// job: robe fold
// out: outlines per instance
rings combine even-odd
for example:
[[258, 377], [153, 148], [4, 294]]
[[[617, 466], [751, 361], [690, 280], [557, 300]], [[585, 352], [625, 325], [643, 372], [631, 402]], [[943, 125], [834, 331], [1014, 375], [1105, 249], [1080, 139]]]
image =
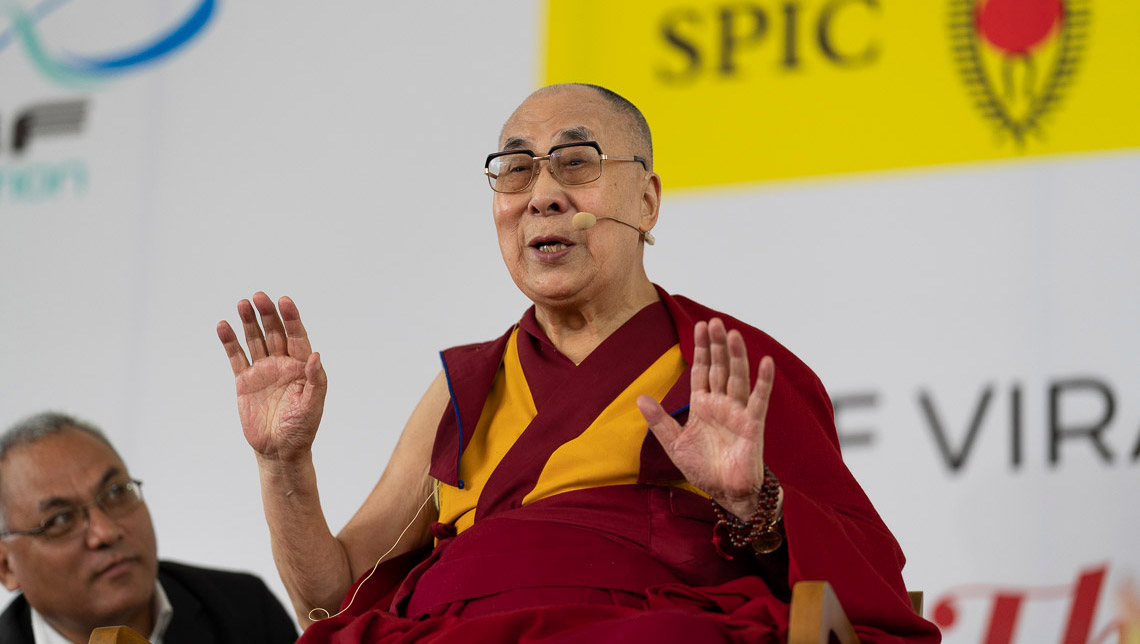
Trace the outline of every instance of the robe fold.
[[[312, 625], [299, 641], [335, 644], [422, 642], [781, 642], [786, 640], [790, 587], [799, 580], [829, 580], [863, 642], [934, 644], [941, 639], [935, 627], [912, 612], [900, 574], [905, 559], [900, 548], [842, 461], [829, 399], [815, 374], [791, 353], [757, 328], [657, 288], [662, 301], [644, 308], [577, 366], [556, 351], [534, 319], [533, 309], [497, 341], [453, 348], [441, 353], [452, 401], [437, 429], [430, 472], [440, 483], [440, 522], [433, 526], [437, 544], [384, 563], [372, 578], [347, 594], [358, 593], [345, 614]], [[784, 545], [768, 556], [728, 549], [726, 538], [714, 543], [714, 514], [707, 496], [684, 481], [631, 402], [641, 393], [652, 395], [682, 423], [687, 414], [694, 325], [715, 316], [743, 334], [753, 374], [761, 356], [773, 356], [777, 373], [766, 418], [765, 461], [784, 486]]]

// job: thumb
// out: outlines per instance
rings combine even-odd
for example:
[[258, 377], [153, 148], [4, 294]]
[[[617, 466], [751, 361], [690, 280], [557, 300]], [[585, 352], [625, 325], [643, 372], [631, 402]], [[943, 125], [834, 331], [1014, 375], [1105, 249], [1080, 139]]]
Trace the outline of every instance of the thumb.
[[305, 369], [306, 381], [304, 386], [303, 397], [307, 403], [323, 404], [324, 399], [327, 391], [327, 376], [320, 359], [319, 352], [313, 352], [308, 358], [305, 365]]
[[650, 429], [658, 439], [662, 446], [668, 449], [678, 437], [682, 430], [681, 425], [665, 411], [658, 401], [647, 395], [641, 395], [636, 401], [639, 409], [646, 420]]

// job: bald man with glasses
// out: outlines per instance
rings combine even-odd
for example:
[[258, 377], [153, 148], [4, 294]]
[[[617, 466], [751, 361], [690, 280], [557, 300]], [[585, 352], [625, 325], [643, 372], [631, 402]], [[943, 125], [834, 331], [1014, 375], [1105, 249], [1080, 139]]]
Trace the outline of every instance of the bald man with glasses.
[[95, 627], [125, 625], [148, 637], [153, 644], [208, 643], [281, 644], [294, 641], [298, 635], [288, 616], [260, 579], [246, 574], [205, 569], [157, 560], [156, 536], [141, 487], [104, 434], [91, 425], [62, 414], [46, 413], [24, 420], [0, 435], [0, 579], [10, 591], [21, 591], [0, 617], [0, 641], [4, 644], [85, 644]]
[[[786, 348], [758, 329], [653, 284], [643, 260], [659, 215], [662, 183], [654, 168], [649, 125], [633, 103], [598, 85], [567, 84], [541, 88], [510, 115], [484, 165], [499, 250], [515, 286], [533, 303], [496, 339], [442, 350], [442, 369], [416, 406], [378, 482], [355, 516], [334, 535], [323, 513], [312, 452], [329, 382], [292, 299], [259, 293], [237, 304], [246, 348], [228, 321], [216, 328], [233, 372], [242, 431], [256, 454], [275, 561], [301, 622], [312, 621], [300, 641], [309, 644], [528, 642], [655, 642], [774, 642], [788, 626], [790, 586], [803, 579], [831, 581], [864, 642], [936, 644], [938, 631], [911, 610], [901, 576], [902, 552], [841, 459], [830, 401], [816, 375]], [[765, 271], [736, 278], [751, 296], [762, 297]]]

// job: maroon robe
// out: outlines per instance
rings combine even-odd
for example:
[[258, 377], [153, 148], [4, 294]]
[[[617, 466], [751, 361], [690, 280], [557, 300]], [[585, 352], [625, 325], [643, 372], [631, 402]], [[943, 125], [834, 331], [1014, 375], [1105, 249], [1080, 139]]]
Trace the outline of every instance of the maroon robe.
[[[646, 307], [576, 367], [555, 351], [529, 312], [520, 324], [519, 355], [539, 413], [506, 455], [479, 495], [475, 524], [457, 537], [452, 526], [433, 525], [439, 545], [386, 562], [361, 590], [347, 613], [312, 625], [300, 641], [339, 644], [403, 642], [578, 642], [641, 641], [666, 642], [785, 642], [790, 586], [801, 579], [830, 581], [864, 642], [939, 642], [936, 627], [912, 613], [902, 580], [903, 553], [841, 460], [829, 399], [817, 377], [791, 353], [762, 332], [725, 315], [658, 289], [663, 302]], [[769, 556], [733, 551], [728, 559], [713, 542], [714, 517], [709, 500], [668, 484], [683, 479], [651, 432], [645, 435], [638, 484], [576, 490], [521, 505], [554, 449], [580, 434], [601, 409], [670, 346], [679, 342], [685, 362], [692, 364], [694, 323], [714, 317], [743, 333], [753, 369], [763, 355], [773, 356], [777, 374], [766, 419], [765, 458], [783, 484], [786, 544]], [[453, 403], [439, 424], [430, 473], [444, 485], [462, 485], [460, 454], [471, 439], [511, 331], [495, 341], [450, 349], [442, 354]], [[683, 422], [690, 396], [687, 370], [661, 403]]]

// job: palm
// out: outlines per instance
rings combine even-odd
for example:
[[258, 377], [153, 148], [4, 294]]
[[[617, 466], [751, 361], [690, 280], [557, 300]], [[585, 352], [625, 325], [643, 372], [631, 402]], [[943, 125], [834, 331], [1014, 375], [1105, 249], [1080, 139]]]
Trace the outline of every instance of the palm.
[[306, 406], [304, 398], [305, 375], [303, 362], [290, 357], [270, 356], [256, 363], [236, 377], [237, 403], [244, 434], [251, 446], [259, 453], [275, 452], [282, 448], [295, 449], [306, 445], [305, 437], [297, 434], [311, 422], [313, 411]]
[[733, 498], [745, 497], [755, 492], [752, 482], [763, 475], [762, 444], [763, 425], [751, 418], [745, 405], [726, 396], [703, 392], [692, 395], [688, 419], [680, 434], [667, 451], [674, 462], [691, 483], [712, 495]]
[[[235, 378], [238, 408], [244, 434], [251, 447], [260, 455], [277, 458], [288, 458], [310, 448], [320, 421], [327, 382], [317, 354], [313, 353], [295, 305], [287, 298], [281, 298], [281, 316], [267, 295], [259, 292], [254, 296], [252, 305], [247, 299], [240, 302], [238, 308], [250, 354], [248, 360], [230, 325], [224, 321], [218, 324], [218, 335], [228, 355]], [[254, 304], [261, 316], [264, 334], [254, 312]]]
[[690, 483], [706, 492], [722, 506], [740, 516], [748, 516], [754, 513], [764, 479], [763, 440], [764, 422], [774, 374], [774, 367], [770, 358], [762, 359], [755, 387], [749, 387], [748, 361], [743, 339], [737, 332], [727, 333], [720, 319], [714, 319], [709, 324], [699, 323], [696, 329], [690, 405], [687, 423], [682, 426], [666, 413], [656, 401], [646, 396], [639, 399], [638, 403], [652, 430], [673, 462]]

